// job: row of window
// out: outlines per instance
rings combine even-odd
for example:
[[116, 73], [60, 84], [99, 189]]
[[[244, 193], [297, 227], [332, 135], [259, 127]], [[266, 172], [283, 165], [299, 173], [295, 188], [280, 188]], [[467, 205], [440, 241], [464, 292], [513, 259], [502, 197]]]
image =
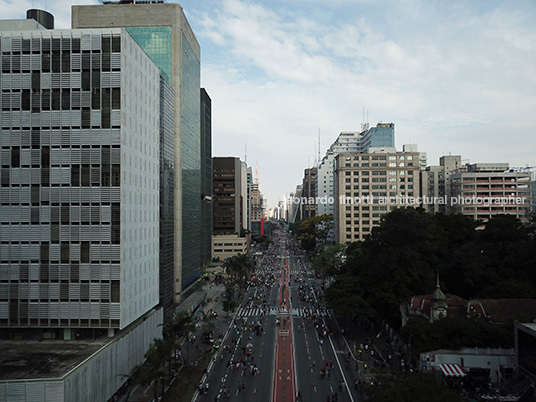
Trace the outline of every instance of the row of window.
[[25, 54], [47, 52], [52, 52], [54, 53], [67, 51], [75, 53], [86, 52], [97, 52], [108, 53], [121, 51], [121, 35], [106, 35], [85, 33], [78, 37], [40, 37], [24, 38], [20, 36], [3, 36], [0, 45], [2, 54], [16, 54], [20, 53]]
[[0, 60], [2, 73], [6, 74], [45, 73], [62, 73], [86, 71], [120, 71], [121, 53], [109, 54], [91, 53], [75, 54], [66, 51], [62, 53], [45, 53], [28, 55], [12, 54], [3, 54]]
[[[369, 183], [370, 181], [374, 183], [375, 182], [387, 182], [387, 178], [372, 178], [372, 181], [368, 178], [362, 178], [354, 177], [353, 182], [356, 183]], [[397, 180], [397, 178], [395, 177], [390, 177], [388, 181], [391, 183], [401, 182], [404, 183], [406, 178], [402, 177]], [[346, 178], [344, 183], [350, 183], [352, 182], [351, 178]], [[407, 182], [413, 182], [413, 178], [409, 176]]]
[[41, 111], [60, 110], [82, 110], [81, 121], [83, 126], [88, 126], [91, 118], [91, 109], [96, 110], [102, 110], [102, 120], [108, 119], [112, 109], [119, 110], [121, 106], [121, 93], [120, 88], [85, 88], [79, 89], [67, 88], [65, 89], [43, 89], [38, 92], [32, 92], [28, 89], [24, 89], [20, 91], [6, 92], [2, 93], [2, 111], [31, 111], [36, 114]]
[[[415, 171], [411, 170], [399, 170], [397, 171], [372, 171], [372, 175], [381, 176], [387, 175], [392, 176], [396, 176], [397, 174], [400, 176], [405, 176], [407, 171], [407, 176], [413, 176]], [[365, 176], [371, 176], [370, 171], [345, 171], [345, 176], [360, 176], [358, 175]]]
[[413, 155], [389, 155], [388, 157], [384, 155], [373, 156], [367, 155], [358, 155], [354, 156], [347, 156], [345, 157], [345, 161], [352, 161], [350, 160], [359, 161], [359, 160], [366, 161], [370, 161], [368, 160], [377, 161], [385, 161], [387, 160], [392, 161], [396, 161], [397, 159], [401, 161], [406, 160], [413, 160]]

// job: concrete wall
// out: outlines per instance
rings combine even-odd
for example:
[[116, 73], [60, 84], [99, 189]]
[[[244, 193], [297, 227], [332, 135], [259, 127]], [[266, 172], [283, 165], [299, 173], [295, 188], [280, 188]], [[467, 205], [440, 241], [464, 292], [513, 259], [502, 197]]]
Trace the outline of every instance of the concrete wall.
[[158, 309], [148, 313], [146, 317], [135, 323], [132, 329], [128, 329], [114, 338], [111, 342], [89, 357], [60, 378], [32, 379], [5, 381], [0, 382], [0, 400], [3, 401], [66, 402], [74, 401], [79, 402], [106, 402], [125, 381], [123, 374], [129, 374], [134, 366], [144, 361], [144, 355], [148, 348], [155, 338], [162, 338], [163, 309]]

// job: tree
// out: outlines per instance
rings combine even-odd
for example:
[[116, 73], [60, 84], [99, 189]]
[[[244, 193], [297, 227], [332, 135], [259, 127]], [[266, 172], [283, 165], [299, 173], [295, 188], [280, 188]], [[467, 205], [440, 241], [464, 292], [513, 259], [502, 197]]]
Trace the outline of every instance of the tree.
[[300, 221], [290, 225], [290, 228], [301, 243], [302, 248], [310, 251], [314, 250], [317, 244], [324, 244], [331, 228], [333, 227], [333, 215], [329, 214], [323, 214], [325, 215], [320, 215]]
[[371, 400], [378, 402], [454, 402], [465, 400], [458, 397], [455, 391], [442, 386], [435, 383], [433, 379], [418, 374], [415, 374], [393, 379], [383, 378], [381, 384], [377, 385], [366, 385], [362, 392]]
[[366, 301], [363, 296], [363, 291], [359, 283], [359, 279], [354, 276], [339, 276], [325, 291], [325, 295], [329, 308], [333, 309], [336, 314], [340, 315], [346, 319], [346, 325], [348, 328], [348, 321], [356, 318], [362, 320], [368, 320], [373, 316], [374, 311]]
[[185, 311], [179, 313], [166, 320], [163, 325], [163, 333], [164, 339], [172, 345], [172, 350], [170, 354], [173, 358], [177, 366], [178, 364], [176, 351], [180, 350], [180, 339], [187, 336], [194, 328], [193, 318], [191, 314]]
[[244, 254], [238, 254], [238, 255], [229, 257], [224, 261], [223, 267], [229, 275], [233, 278], [235, 283], [238, 284], [239, 289], [240, 293], [241, 293], [246, 284], [248, 278], [255, 268], [255, 264], [248, 255]]
[[[479, 223], [466, 216], [438, 214], [432, 215], [420, 208], [401, 208], [384, 215], [380, 223], [364, 241], [348, 244], [345, 251], [346, 260], [340, 267], [331, 259], [336, 252], [330, 253], [330, 248], [324, 248], [314, 260], [315, 268], [338, 277], [333, 285], [346, 291], [331, 293], [330, 304], [344, 311], [351, 303], [344, 299], [354, 294], [365, 302], [364, 307], [368, 316], [371, 310], [394, 327], [400, 326], [399, 305], [414, 295], [429, 294], [435, 288], [436, 275], [439, 270], [443, 292], [453, 294], [468, 300], [474, 298], [536, 298], [536, 224], [524, 225], [513, 216], [495, 216], [486, 223], [483, 230], [477, 230]], [[362, 302], [357, 299], [352, 302], [357, 306]], [[357, 281], [350, 281], [350, 277], [355, 277]]]
[[457, 350], [466, 347], [501, 347], [508, 348], [513, 347], [514, 342], [513, 335], [513, 331], [509, 330], [506, 326], [490, 323], [485, 320], [472, 320], [459, 316], [452, 316], [443, 318], [432, 323], [415, 317], [410, 318], [405, 326], [400, 331], [400, 337], [406, 344], [411, 344], [412, 350], [415, 355], [443, 348], [453, 349]]
[[346, 259], [345, 249], [347, 248], [342, 244], [336, 244], [334, 245], [325, 245], [314, 257], [312, 261], [312, 265], [316, 273], [325, 276], [334, 276], [338, 275]]
[[169, 378], [171, 371], [171, 357], [173, 354], [174, 348], [174, 344], [167, 340], [161, 339], [155, 339], [145, 354], [146, 364], [150, 370], [152, 378], [154, 394], [154, 399], [158, 401], [158, 387], [160, 381], [163, 390], [165, 388], [164, 383], [166, 378]]
[[127, 401], [130, 394], [131, 389], [136, 385], [140, 386], [142, 390], [142, 394], [140, 396], [140, 400], [146, 401], [147, 397], [145, 391], [146, 387], [150, 384], [153, 379], [153, 376], [150, 367], [142, 363], [134, 366], [129, 375], [123, 375], [130, 380], [130, 384], [128, 393], [126, 399]]

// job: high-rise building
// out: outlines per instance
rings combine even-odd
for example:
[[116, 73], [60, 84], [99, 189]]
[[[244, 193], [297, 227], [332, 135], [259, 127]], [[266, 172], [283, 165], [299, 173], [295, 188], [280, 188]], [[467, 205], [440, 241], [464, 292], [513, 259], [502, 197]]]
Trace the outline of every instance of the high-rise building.
[[[367, 152], [368, 147], [394, 147], [394, 123], [378, 123], [376, 127], [369, 128], [366, 124], [361, 132], [355, 131], [341, 132], [334, 143], [330, 147], [318, 167], [316, 181], [316, 215], [335, 214], [334, 189], [334, 184], [333, 180], [334, 170], [333, 164], [335, 156], [339, 154], [362, 153]], [[333, 228], [328, 232], [327, 242], [335, 242], [335, 234]]]
[[174, 278], [173, 274], [174, 270], [174, 223], [175, 205], [174, 201], [175, 193], [175, 170], [174, 165], [175, 161], [174, 120], [174, 91], [165, 79], [161, 75], [160, 82], [161, 91], [160, 102], [160, 227], [159, 231], [160, 239], [160, 264], [159, 271], [160, 275], [159, 282], [160, 303], [164, 308], [166, 315], [172, 313], [174, 309]]
[[334, 217], [336, 238], [337, 242], [344, 243], [363, 240], [371, 231], [373, 227], [379, 225], [382, 216], [392, 210], [402, 207], [418, 207], [419, 189], [419, 152], [397, 152], [393, 149], [369, 148], [369, 152], [358, 154], [340, 154], [335, 157], [334, 194], [336, 208]]
[[530, 202], [529, 173], [510, 170], [508, 163], [476, 163], [467, 165], [450, 176], [451, 195], [448, 201], [451, 206], [451, 213], [460, 213], [484, 221], [489, 220], [493, 215], [502, 214], [514, 215], [523, 222], [528, 222], [529, 218]]
[[201, 218], [200, 222], [201, 228], [201, 263], [203, 267], [207, 267], [211, 260], [211, 249], [213, 225], [213, 216], [212, 202], [213, 182], [212, 149], [211, 116], [211, 99], [206, 91], [203, 87], [201, 90], [201, 120], [200, 124], [201, 128]]
[[449, 213], [450, 209], [448, 201], [450, 197], [450, 176], [461, 168], [461, 156], [457, 155], [447, 155], [440, 157], [440, 166], [428, 166], [420, 172], [421, 178], [421, 192], [422, 198], [427, 202], [423, 202], [422, 207], [431, 213]]
[[247, 171], [247, 197], [246, 195], [247, 210], [246, 219], [247, 225], [246, 229], [251, 232], [251, 194], [253, 181], [253, 177], [252, 168], [248, 166]]
[[[121, 376], [141, 361], [150, 342], [161, 335], [162, 309], [155, 309], [159, 302], [159, 281], [161, 205], [161, 158], [168, 158], [168, 153], [162, 154], [161, 139], [169, 134], [162, 125], [170, 124], [167, 106], [172, 105], [172, 90], [161, 83], [159, 69], [124, 29], [72, 30], [45, 30], [6, 31], [0, 20], [2, 62], [2, 100], [0, 149], [0, 335], [10, 338], [41, 338], [44, 343], [19, 347], [20, 361], [27, 360], [29, 351], [36, 360], [30, 371], [12, 370], [11, 378], [33, 379], [29, 381], [4, 382], [2, 389], [9, 401], [12, 394], [18, 399], [41, 397], [35, 392], [47, 392], [50, 400], [107, 400], [123, 382]], [[46, 342], [53, 338], [65, 339], [62, 351], [76, 349], [78, 353], [56, 353], [57, 347]], [[107, 372], [107, 379], [97, 387], [90, 381]], [[103, 333], [113, 338], [104, 343], [92, 342]], [[121, 337], [113, 337], [117, 329], [122, 331]], [[18, 346], [11, 344], [12, 354]]]
[[243, 207], [245, 194], [242, 193], [243, 186], [242, 181], [246, 182], [246, 177], [242, 177], [242, 163], [239, 158], [233, 157], [213, 157], [213, 234], [236, 234], [240, 235], [244, 230], [243, 223]]
[[[71, 328], [75, 327], [124, 328], [158, 303], [159, 229], [160, 85], [159, 70], [123, 29], [103, 30], [73, 30], [1, 32], [4, 57], [2, 86], [3, 98], [1, 147], [2, 185], [1, 197], [2, 209], [1, 251], [2, 271], [14, 273], [7, 275], [4, 316], [0, 318], [0, 326]], [[34, 282], [38, 293], [30, 295], [29, 284]], [[45, 301], [48, 308], [40, 309]], [[21, 63], [22, 55], [28, 62]]]
[[173, 88], [175, 96], [175, 111], [174, 115], [175, 127], [175, 185], [174, 272], [175, 302], [179, 302], [181, 293], [200, 277], [201, 257], [201, 179], [200, 81], [200, 47], [180, 5], [171, 3], [155, 2], [134, 2], [130, 4], [110, 1], [100, 5], [90, 6], [72, 6], [72, 24], [74, 28], [124, 27], [127, 31], [160, 69], [162, 75]]
[[241, 187], [240, 192], [242, 198], [240, 207], [241, 209], [241, 234], [244, 234], [246, 230], [249, 225], [248, 220], [248, 202], [249, 204], [248, 195], [248, 167], [246, 163], [241, 161], [240, 184]]
[[302, 189], [301, 198], [305, 202], [301, 202], [299, 206], [300, 210], [299, 212], [300, 219], [307, 219], [311, 218], [315, 216], [316, 206], [316, 190], [317, 168], [308, 168], [304, 170], [304, 176], [302, 184]]
[[263, 204], [263, 196], [260, 190], [258, 183], [255, 182], [251, 184], [251, 202], [250, 200], [251, 208], [251, 222], [255, 221], [259, 221], [265, 217], [265, 208]]
[[247, 252], [247, 240], [245, 236], [244, 224], [246, 211], [244, 207], [246, 203], [246, 196], [247, 170], [239, 158], [233, 157], [213, 157], [213, 221], [212, 254], [214, 258], [224, 259], [230, 256]]

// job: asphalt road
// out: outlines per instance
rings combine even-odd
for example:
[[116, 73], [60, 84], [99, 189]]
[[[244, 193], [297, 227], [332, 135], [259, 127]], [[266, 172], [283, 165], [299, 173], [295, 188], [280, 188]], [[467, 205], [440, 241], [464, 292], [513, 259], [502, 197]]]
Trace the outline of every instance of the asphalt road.
[[[255, 273], [255, 278], [269, 278], [248, 288], [242, 303], [237, 309], [203, 381], [203, 392], [195, 395], [194, 401], [214, 401], [228, 399], [240, 401], [272, 401], [279, 402], [290, 400], [281, 396], [281, 382], [278, 386], [277, 376], [283, 375], [282, 368], [287, 372], [285, 378], [285, 389], [291, 389], [295, 394], [293, 400], [310, 401], [361, 401], [362, 397], [355, 388], [356, 372], [352, 367], [356, 363], [347, 361], [348, 350], [334, 320], [322, 301], [322, 284], [303, 263], [301, 252], [286, 233], [272, 236], [274, 242]], [[276, 319], [282, 320], [281, 312], [283, 307], [290, 313], [291, 321], [289, 339], [292, 347], [288, 349], [283, 360], [276, 364], [277, 349], [282, 347], [281, 329], [284, 323], [276, 324]], [[293, 370], [289, 370], [289, 365], [294, 365]], [[293, 351], [290, 357], [288, 350]]]

